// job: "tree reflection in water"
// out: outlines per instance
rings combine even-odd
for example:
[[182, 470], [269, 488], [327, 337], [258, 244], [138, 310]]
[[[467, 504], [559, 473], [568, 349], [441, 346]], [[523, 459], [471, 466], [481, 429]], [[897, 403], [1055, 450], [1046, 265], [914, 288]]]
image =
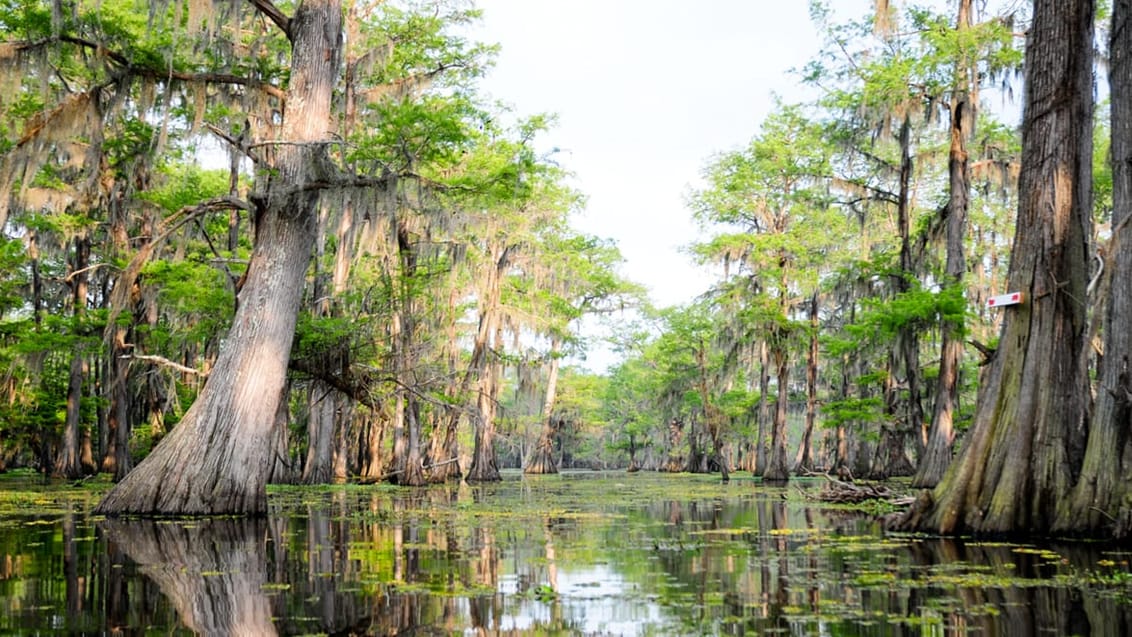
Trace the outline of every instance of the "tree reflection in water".
[[726, 487], [683, 476], [636, 475], [589, 481], [560, 475], [474, 487], [442, 485], [421, 490], [361, 487], [276, 492], [272, 518], [261, 520], [201, 519], [182, 521], [91, 520], [86, 506], [66, 506], [51, 514], [0, 517], [0, 633], [136, 634], [146, 631], [252, 635], [289, 634], [383, 635], [426, 634], [828, 634], [894, 636], [932, 634], [1132, 634], [1132, 569], [1128, 547], [974, 542], [882, 534], [875, 518], [811, 505], [790, 491], [734, 480]]
[[155, 582], [175, 607], [183, 623], [196, 633], [206, 635], [277, 635], [276, 627], [272, 622], [271, 603], [264, 591], [266, 580], [266, 523], [259, 519], [207, 519], [183, 521], [125, 520], [107, 519], [102, 525], [109, 542], [137, 564], [141, 572]]

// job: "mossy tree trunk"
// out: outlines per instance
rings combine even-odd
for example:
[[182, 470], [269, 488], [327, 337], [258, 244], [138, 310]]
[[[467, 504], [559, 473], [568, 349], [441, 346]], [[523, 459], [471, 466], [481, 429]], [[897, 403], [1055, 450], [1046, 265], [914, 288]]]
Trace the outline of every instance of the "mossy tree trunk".
[[681, 451], [684, 435], [684, 424], [682, 420], [675, 418], [670, 420], [667, 431], [667, 441], [668, 453], [663, 468], [664, 471], [673, 473], [680, 472], [684, 466], [684, 462]]
[[[495, 419], [502, 365], [496, 352], [502, 351], [501, 298], [503, 275], [510, 266], [515, 247], [493, 246], [489, 253], [491, 258], [484, 270], [484, 280], [481, 287], [480, 316], [470, 369], [474, 370], [477, 380], [474, 418], [474, 447], [466, 480], [480, 482], [501, 480], [494, 447]], [[494, 343], [495, 351], [489, 346], [489, 342]]]
[[[85, 473], [80, 458], [80, 449], [82, 417], [81, 413], [82, 399], [88, 366], [86, 348], [78, 342], [71, 359], [66, 400], [65, 421], [60, 449], [51, 472], [55, 476], [70, 479], [79, 478]], [[78, 236], [73, 239], [74, 254], [71, 270], [67, 275], [66, 280], [72, 291], [73, 316], [76, 329], [81, 318], [85, 315], [89, 285], [88, 269], [90, 254], [90, 239], [85, 236]]]
[[[498, 401], [498, 383], [502, 373], [502, 363], [496, 358], [487, 362], [486, 367], [479, 380], [476, 396], [476, 408], [473, 455], [466, 479], [470, 482], [489, 482], [501, 480], [494, 447], [495, 420]], [[497, 346], [502, 346], [501, 328], [495, 327], [492, 331], [496, 333], [494, 341]]]
[[382, 478], [384, 470], [382, 453], [386, 429], [386, 417], [384, 413], [371, 409], [364, 413], [361, 418], [361, 422], [358, 446], [359, 450], [358, 464], [360, 477], [366, 481], [375, 481]]
[[703, 417], [704, 425], [712, 446], [712, 453], [711, 460], [717, 464], [723, 482], [729, 482], [729, 469], [728, 460], [723, 452], [723, 433], [725, 416], [716, 404], [712, 401], [709, 389], [707, 354], [708, 345], [702, 337], [696, 349], [697, 377], [696, 387], [703, 405]]
[[478, 338], [474, 341], [469, 364], [461, 373], [459, 369], [460, 354], [457, 345], [457, 321], [459, 301], [459, 288], [454, 286], [449, 294], [445, 327], [447, 333], [446, 346], [447, 370], [452, 380], [446, 390], [451, 401], [437, 418], [439, 430], [434, 431], [430, 442], [428, 478], [430, 482], [439, 483], [462, 478], [462, 472], [459, 462], [459, 448], [458, 427], [464, 413], [460, 403], [469, 392], [476, 361], [486, 354], [482, 351], [487, 343]]
[[770, 436], [768, 431], [771, 427], [771, 416], [769, 395], [770, 387], [770, 364], [769, 343], [764, 339], [759, 342], [759, 393], [757, 417], [754, 472], [760, 474], [766, 469], [770, 445]]
[[880, 436], [868, 474], [870, 479], [882, 480], [890, 477], [911, 475], [915, 468], [908, 456], [906, 447], [909, 427], [906, 417], [911, 410], [904, 405], [901, 399], [902, 386], [898, 381], [897, 374], [906, 361], [904, 340], [909, 334], [902, 330], [896, 337], [897, 343], [889, 353], [887, 374], [884, 383], [884, 419], [881, 425]]
[[787, 446], [787, 425], [789, 394], [790, 361], [784, 345], [779, 345], [772, 348], [772, 356], [776, 367], [777, 385], [777, 394], [771, 434], [771, 447], [768, 462], [762, 476], [764, 481], [773, 482], [787, 482], [790, 470]]
[[[888, 419], [882, 428], [881, 439], [869, 476], [878, 479], [911, 475], [916, 470], [905, 451], [909, 434], [915, 437], [917, 448], [922, 449], [924, 416], [921, 402], [918, 325], [906, 320], [897, 330], [889, 358], [888, 377], [885, 382], [885, 409]], [[911, 288], [910, 279], [915, 276], [916, 265], [911, 244], [911, 184], [913, 169], [910, 118], [906, 116], [901, 126], [899, 138], [901, 153], [898, 200], [898, 222], [900, 238], [900, 271], [895, 275], [894, 288], [897, 295], [907, 293]]]
[[553, 447], [557, 429], [553, 416], [559, 371], [559, 354], [561, 346], [561, 339], [557, 337], [552, 337], [547, 385], [540, 417], [542, 424], [540, 436], [524, 469], [524, 473], [533, 474], [554, 474], [559, 472], [553, 453]]
[[204, 388], [182, 420], [140, 464], [110, 491], [96, 508], [100, 514], [266, 514], [266, 485], [273, 463], [277, 403], [283, 398], [287, 367], [306, 275], [315, 240], [319, 189], [335, 177], [327, 152], [332, 130], [331, 105], [342, 56], [342, 5], [336, 0], [306, 0], [298, 6], [293, 17], [287, 19], [265, 0], [255, 3], [273, 22], [285, 29], [291, 43], [291, 69], [279, 144], [273, 144], [265, 191], [258, 195], [253, 250], [231, 329]]
[[[946, 285], [962, 286], [966, 269], [964, 248], [971, 181], [966, 140], [972, 135], [976, 119], [977, 83], [972, 82], [968, 60], [961, 56], [956, 65], [956, 84], [951, 102], [949, 161], [949, 199], [947, 204], [946, 237]], [[952, 318], [944, 316], [941, 320], [941, 355], [934, 407], [926, 447], [912, 482], [913, 486], [930, 488], [938, 484], [951, 460], [954, 431], [954, 414], [958, 408], [959, 390], [959, 373], [963, 350], [963, 328]], [[961, 33], [970, 29], [971, 23], [972, 0], [960, 0], [956, 28]]]
[[1109, 84], [1111, 92], [1111, 141], [1110, 156], [1113, 186], [1112, 234], [1101, 252], [1105, 270], [1100, 293], [1108, 296], [1103, 323], [1104, 347], [1099, 366], [1096, 396], [1086, 452], [1080, 477], [1070, 498], [1065, 501], [1055, 529], [1059, 532], [1125, 538], [1132, 536], [1132, 440], [1128, 425], [1132, 417], [1132, 331], [1127, 327], [1132, 311], [1132, 243], [1128, 238], [1132, 221], [1132, 0], [1115, 0], [1113, 4], [1109, 65]]
[[335, 459], [339, 428], [344, 426], [342, 417], [350, 410], [350, 403], [337, 390], [321, 380], [311, 380], [308, 387], [307, 429], [308, 443], [306, 458], [303, 467], [301, 482], [308, 485], [329, 484], [335, 481]]
[[819, 303], [818, 296], [815, 291], [811, 296], [809, 306], [810, 330], [808, 336], [808, 349], [806, 365], [806, 410], [803, 434], [794, 463], [794, 473], [801, 474], [816, 471], [813, 448], [813, 435], [815, 430], [817, 417], [817, 386], [819, 347]]
[[948, 534], [1044, 533], [1053, 530], [1055, 515], [1075, 483], [1085, 448], [1085, 420], [1089, 391], [1082, 354], [1085, 338], [1088, 250], [1091, 216], [1094, 0], [1036, 0], [1026, 53], [1026, 82], [1022, 132], [1022, 168], [1019, 181], [1020, 203], [1008, 280], [1009, 289], [1025, 293], [1025, 303], [1007, 307], [1000, 342], [978, 399], [973, 427], [962, 449], [929, 498], [922, 498], [902, 520], [906, 528]]

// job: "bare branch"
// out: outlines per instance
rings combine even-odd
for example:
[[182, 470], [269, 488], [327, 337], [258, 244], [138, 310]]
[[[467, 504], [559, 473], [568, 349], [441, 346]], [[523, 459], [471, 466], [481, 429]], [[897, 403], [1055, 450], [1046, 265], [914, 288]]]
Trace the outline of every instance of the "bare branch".
[[250, 144], [246, 137], [248, 133], [247, 129], [241, 132], [240, 136], [235, 138], [211, 124], [207, 123], [205, 125], [213, 134], [222, 139], [235, 149], [239, 151], [255, 163], [260, 163], [261, 158], [252, 153], [252, 147], [263, 144]]
[[197, 369], [186, 366], [158, 355], [125, 354], [119, 357], [123, 359], [134, 359], [153, 362], [166, 367], [170, 367], [181, 373], [190, 374], [202, 377], [207, 377], [208, 373]]
[[73, 271], [65, 276], [63, 280], [65, 283], [70, 284], [76, 276], [95, 270], [102, 267], [113, 267], [113, 264], [107, 263], [98, 263]]

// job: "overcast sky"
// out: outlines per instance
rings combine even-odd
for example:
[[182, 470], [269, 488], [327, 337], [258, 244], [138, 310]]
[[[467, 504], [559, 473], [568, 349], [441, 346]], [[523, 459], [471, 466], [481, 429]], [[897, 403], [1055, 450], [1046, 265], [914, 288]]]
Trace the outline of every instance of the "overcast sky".
[[711, 280], [679, 251], [697, 235], [683, 198], [712, 154], [742, 147], [757, 132], [777, 93], [789, 101], [798, 94], [791, 68], [799, 67], [816, 53], [819, 43], [803, 0], [478, 0], [484, 15], [477, 37], [503, 47], [497, 63], [482, 85], [492, 97], [514, 106], [518, 114], [556, 113], [559, 125], [545, 137], [546, 147], [560, 147], [559, 161], [578, 176], [577, 187], [589, 197], [586, 209], [575, 225], [582, 231], [616, 240], [626, 260], [622, 274], [649, 287], [653, 301], [662, 306], [684, 303], [706, 289]]

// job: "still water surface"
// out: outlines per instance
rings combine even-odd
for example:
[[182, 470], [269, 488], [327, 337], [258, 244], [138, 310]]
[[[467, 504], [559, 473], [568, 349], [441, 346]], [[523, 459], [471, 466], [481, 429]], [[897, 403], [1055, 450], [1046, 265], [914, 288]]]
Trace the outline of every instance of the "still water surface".
[[1132, 570], [1126, 550], [1101, 544], [1024, 545], [884, 535], [875, 519], [811, 501], [822, 482], [798, 481], [785, 488], [766, 487], [742, 475], [727, 485], [709, 476], [607, 473], [581, 473], [538, 477], [509, 476], [499, 484], [438, 486], [416, 491], [386, 486], [274, 489], [271, 494], [272, 514], [263, 520], [125, 521], [91, 517], [98, 490], [3, 479], [0, 486], [0, 634], [419, 635], [1006, 635], [1129, 634], [1132, 630]]

